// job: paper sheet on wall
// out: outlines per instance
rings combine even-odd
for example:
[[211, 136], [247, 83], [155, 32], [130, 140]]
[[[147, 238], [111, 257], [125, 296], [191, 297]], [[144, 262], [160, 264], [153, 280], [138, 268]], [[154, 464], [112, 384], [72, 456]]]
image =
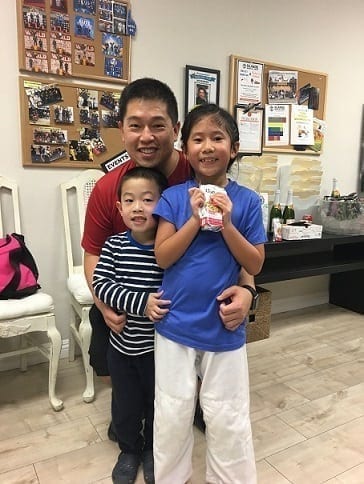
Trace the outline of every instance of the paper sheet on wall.
[[326, 130], [326, 122], [317, 118], [313, 117], [313, 126], [314, 144], [310, 146], [311, 149], [316, 152], [320, 152], [321, 151], [324, 138]]
[[237, 104], [246, 104], [260, 102], [262, 101], [262, 90], [263, 68], [263, 64], [253, 62], [239, 61], [238, 66], [238, 83]]
[[304, 105], [292, 105], [291, 116], [291, 145], [313, 145], [314, 141], [313, 126], [313, 110]]
[[239, 132], [239, 136], [240, 142], [239, 151], [247, 153], [255, 153], [253, 154], [261, 153], [262, 149], [262, 132], [263, 116], [262, 111], [251, 111], [244, 113], [242, 109], [237, 109], [237, 121]]
[[274, 146], [283, 146], [289, 144], [289, 110], [290, 106], [282, 104], [265, 104], [265, 146], [273, 147]]

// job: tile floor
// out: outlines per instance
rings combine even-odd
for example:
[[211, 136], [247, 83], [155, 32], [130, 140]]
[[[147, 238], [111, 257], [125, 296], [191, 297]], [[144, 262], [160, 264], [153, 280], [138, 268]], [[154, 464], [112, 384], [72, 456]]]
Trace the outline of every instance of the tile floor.
[[[326, 305], [293, 312], [277, 314], [272, 317], [271, 338], [248, 345], [251, 385], [251, 413], [259, 484], [313, 484], [317, 483], [340, 484], [364, 484], [364, 316], [334, 306]], [[6, 484], [111, 483], [111, 471], [118, 454], [117, 445], [107, 440], [106, 432], [110, 417], [110, 389], [97, 380], [97, 397], [93, 403], [84, 404], [81, 397], [84, 383], [80, 359], [70, 364], [64, 358], [60, 365], [56, 392], [64, 401], [64, 409], [57, 413], [50, 408], [47, 397], [47, 364], [32, 366], [25, 374], [16, 370], [0, 372], [0, 482]], [[204, 484], [204, 435], [195, 428], [194, 473], [192, 483]], [[143, 483], [141, 472], [136, 483]]]

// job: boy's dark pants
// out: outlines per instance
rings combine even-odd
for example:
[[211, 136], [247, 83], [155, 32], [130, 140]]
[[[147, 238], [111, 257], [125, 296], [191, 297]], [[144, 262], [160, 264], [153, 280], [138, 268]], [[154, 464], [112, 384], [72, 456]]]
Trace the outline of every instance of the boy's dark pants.
[[118, 439], [119, 446], [123, 453], [141, 454], [145, 450], [153, 450], [154, 392], [155, 379], [154, 360], [154, 352], [138, 356], [128, 356], [121, 353], [109, 344], [107, 355], [108, 365], [112, 383], [112, 420]]

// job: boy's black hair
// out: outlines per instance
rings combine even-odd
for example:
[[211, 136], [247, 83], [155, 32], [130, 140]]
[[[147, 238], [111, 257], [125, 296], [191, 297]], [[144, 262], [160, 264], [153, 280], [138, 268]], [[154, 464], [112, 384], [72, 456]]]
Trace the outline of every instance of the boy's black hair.
[[[217, 124], [227, 132], [230, 138], [232, 145], [239, 141], [239, 132], [237, 124], [234, 118], [229, 112], [215, 104], [207, 103], [208, 104], [203, 104], [194, 108], [187, 114], [181, 130], [181, 140], [183, 148], [187, 146], [187, 141], [190, 135], [192, 128], [203, 118], [209, 116], [213, 117]], [[227, 169], [229, 169], [233, 162], [235, 161], [236, 157], [230, 159]]]
[[168, 181], [163, 173], [153, 168], [143, 167], [138, 166], [131, 169], [124, 174], [120, 181], [117, 192], [119, 201], [121, 198], [122, 187], [125, 182], [131, 179], [136, 178], [141, 178], [153, 181], [155, 181], [159, 189], [160, 195], [168, 186]]
[[160, 101], [166, 104], [168, 114], [171, 120], [173, 125], [176, 125], [178, 121], [178, 109], [176, 97], [168, 85], [156, 79], [150, 78], [142, 78], [134, 81], [127, 85], [122, 92], [119, 101], [119, 120], [123, 122], [127, 110], [127, 106], [129, 102], [135, 99], [154, 100]]

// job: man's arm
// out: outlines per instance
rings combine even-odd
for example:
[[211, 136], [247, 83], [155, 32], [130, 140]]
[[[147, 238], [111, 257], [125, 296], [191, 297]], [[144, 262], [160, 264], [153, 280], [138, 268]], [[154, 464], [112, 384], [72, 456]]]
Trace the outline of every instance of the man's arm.
[[[142, 254], [139, 255], [139, 262], [144, 268], [143, 273], [138, 274], [135, 270], [134, 277], [140, 279], [126, 286], [121, 281], [124, 275], [129, 274], [130, 268], [127, 262], [121, 265], [115, 258], [115, 253], [123, 250], [120, 244], [119, 248], [116, 241], [110, 242], [108, 239], [103, 246], [99, 260], [94, 271], [92, 284], [95, 296], [119, 313], [124, 312], [127, 314], [144, 317], [147, 310], [158, 320], [168, 311], [162, 307], [170, 304], [170, 301], [160, 299], [162, 292], [156, 293], [157, 289], [162, 280], [162, 272], [158, 280], [156, 272], [158, 267], [154, 261], [144, 258], [144, 265]], [[148, 278], [153, 274], [156, 278], [154, 282]], [[141, 284], [144, 279], [145, 288], [142, 291]], [[147, 289], [150, 283], [150, 289]], [[119, 274], [120, 278], [116, 275]]]
[[240, 326], [249, 312], [252, 301], [252, 295], [248, 289], [241, 287], [243, 285], [249, 285], [255, 288], [254, 277], [242, 269], [240, 273], [239, 282], [240, 286], [232, 286], [224, 290], [216, 299], [221, 302], [220, 307], [220, 316], [226, 329], [233, 331]]
[[93, 273], [99, 259], [99, 256], [85, 252], [84, 255], [84, 272], [87, 283], [90, 290], [93, 296], [95, 304], [98, 308], [102, 314], [105, 322], [108, 327], [114, 332], [119, 333], [122, 331], [126, 321], [126, 317], [125, 314], [118, 314], [111, 308], [105, 304], [95, 296], [92, 285]]
[[[92, 285], [93, 273], [99, 259], [99, 256], [91, 254], [85, 251], [84, 256], [84, 272], [87, 283], [90, 290], [94, 297], [95, 298]], [[95, 301], [96, 306], [97, 305], [97, 301]]]

